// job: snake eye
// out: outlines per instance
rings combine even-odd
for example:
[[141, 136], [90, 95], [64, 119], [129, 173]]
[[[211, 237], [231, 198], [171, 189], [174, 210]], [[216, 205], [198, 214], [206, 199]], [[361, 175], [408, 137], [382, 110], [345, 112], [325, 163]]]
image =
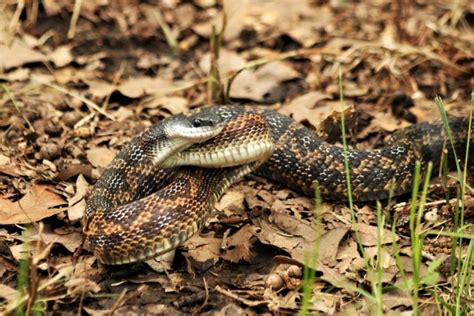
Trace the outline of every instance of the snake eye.
[[207, 126], [211, 127], [215, 125], [215, 123], [213, 120], [204, 118], [197, 118], [192, 121], [193, 128], [194, 127], [203, 127]]

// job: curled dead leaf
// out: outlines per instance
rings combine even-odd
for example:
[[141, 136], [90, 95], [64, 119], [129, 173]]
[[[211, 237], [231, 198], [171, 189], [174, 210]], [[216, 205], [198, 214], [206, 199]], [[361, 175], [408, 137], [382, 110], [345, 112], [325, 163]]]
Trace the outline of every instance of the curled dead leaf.
[[53, 192], [53, 187], [48, 185], [34, 184], [25, 195], [25, 196], [18, 201], [14, 202], [6, 198], [0, 197], [0, 224], [4, 225], [13, 224], [21, 224], [35, 222], [47, 217], [60, 213], [65, 209], [66, 201], [59, 195]]

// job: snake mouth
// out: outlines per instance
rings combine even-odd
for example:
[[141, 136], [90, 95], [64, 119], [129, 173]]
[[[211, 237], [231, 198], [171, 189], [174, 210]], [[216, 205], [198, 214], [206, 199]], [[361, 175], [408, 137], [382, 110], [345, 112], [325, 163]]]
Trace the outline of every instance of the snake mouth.
[[274, 148], [273, 142], [267, 142], [255, 141], [234, 146], [230, 146], [207, 151], [201, 150], [186, 150], [178, 153], [161, 162], [161, 166], [164, 168], [168, 168], [186, 165], [203, 167], [208, 168], [232, 167], [257, 161], [264, 160], [270, 156]]

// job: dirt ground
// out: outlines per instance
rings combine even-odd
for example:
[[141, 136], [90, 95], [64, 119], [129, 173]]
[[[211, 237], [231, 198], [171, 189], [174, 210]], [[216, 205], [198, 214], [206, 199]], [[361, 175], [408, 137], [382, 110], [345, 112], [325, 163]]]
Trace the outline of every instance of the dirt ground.
[[[356, 224], [346, 202], [322, 202], [317, 217], [312, 199], [255, 176], [248, 176], [225, 193], [204, 229], [168, 257], [128, 266], [102, 266], [90, 252], [80, 249], [86, 194], [121, 147], [136, 135], [162, 118], [210, 103], [227, 102], [262, 105], [279, 110], [312, 129], [329, 142], [341, 143], [339, 123], [342, 109], [348, 124], [348, 143], [361, 149], [383, 146], [392, 132], [415, 123], [440, 119], [434, 98], [440, 96], [449, 115], [468, 116], [474, 79], [474, 3], [468, 0], [452, 1], [350, 1], [268, 0], [219, 1], [215, 0], [27, 1], [4, 0], [0, 4], [0, 309], [7, 313], [96, 314], [230, 315], [293, 314], [301, 310], [305, 289], [309, 289], [309, 313], [400, 313], [413, 311], [413, 294], [406, 285], [413, 272], [410, 232], [405, 228], [391, 233], [391, 216], [395, 208], [409, 210], [410, 195], [395, 198], [396, 207], [385, 207], [383, 241], [377, 239], [376, 203], [356, 203]], [[456, 272], [449, 263], [454, 258], [463, 259], [472, 249], [472, 228], [449, 226], [459, 191], [454, 180], [437, 177], [430, 183], [426, 213], [437, 215], [434, 221], [423, 222], [423, 231], [453, 231], [469, 236], [453, 252], [451, 239], [439, 234], [427, 235], [423, 252], [418, 308], [425, 315], [446, 313], [455, 301]], [[472, 313], [473, 297], [461, 294], [462, 314]], [[464, 195], [466, 215], [474, 210], [474, 192], [467, 190]], [[373, 285], [382, 284], [382, 296], [374, 301]], [[339, 100], [339, 75], [342, 79], [345, 107]], [[316, 274], [310, 286], [304, 284], [309, 270]], [[467, 287], [472, 289], [474, 278], [468, 273]], [[372, 271], [383, 271], [375, 281]], [[309, 257], [316, 250], [317, 261]], [[467, 183], [474, 184], [471, 172]], [[355, 231], [361, 236], [358, 246]]]

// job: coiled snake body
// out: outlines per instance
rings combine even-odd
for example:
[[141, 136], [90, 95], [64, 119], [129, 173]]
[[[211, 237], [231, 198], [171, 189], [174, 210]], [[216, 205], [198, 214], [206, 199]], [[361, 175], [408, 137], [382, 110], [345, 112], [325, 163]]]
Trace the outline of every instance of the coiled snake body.
[[[314, 195], [316, 185], [324, 198], [334, 200], [347, 199], [347, 190], [343, 148], [324, 142], [308, 129], [276, 111], [238, 106], [215, 106], [203, 108], [163, 120], [125, 146], [105, 171], [94, 187], [87, 200], [84, 232], [86, 237], [86, 246], [105, 264], [120, 264], [149, 259], [179, 246], [203, 226], [213, 206], [229, 186], [251, 171], [307, 195]], [[422, 123], [396, 132], [387, 147], [370, 151], [351, 150], [347, 151], [353, 199], [360, 201], [381, 199], [405, 193], [410, 190], [416, 161], [439, 163], [447, 143], [442, 123]], [[454, 148], [465, 151], [468, 131], [468, 119], [454, 117], [449, 119]], [[200, 167], [191, 167], [182, 165], [194, 165]]]

